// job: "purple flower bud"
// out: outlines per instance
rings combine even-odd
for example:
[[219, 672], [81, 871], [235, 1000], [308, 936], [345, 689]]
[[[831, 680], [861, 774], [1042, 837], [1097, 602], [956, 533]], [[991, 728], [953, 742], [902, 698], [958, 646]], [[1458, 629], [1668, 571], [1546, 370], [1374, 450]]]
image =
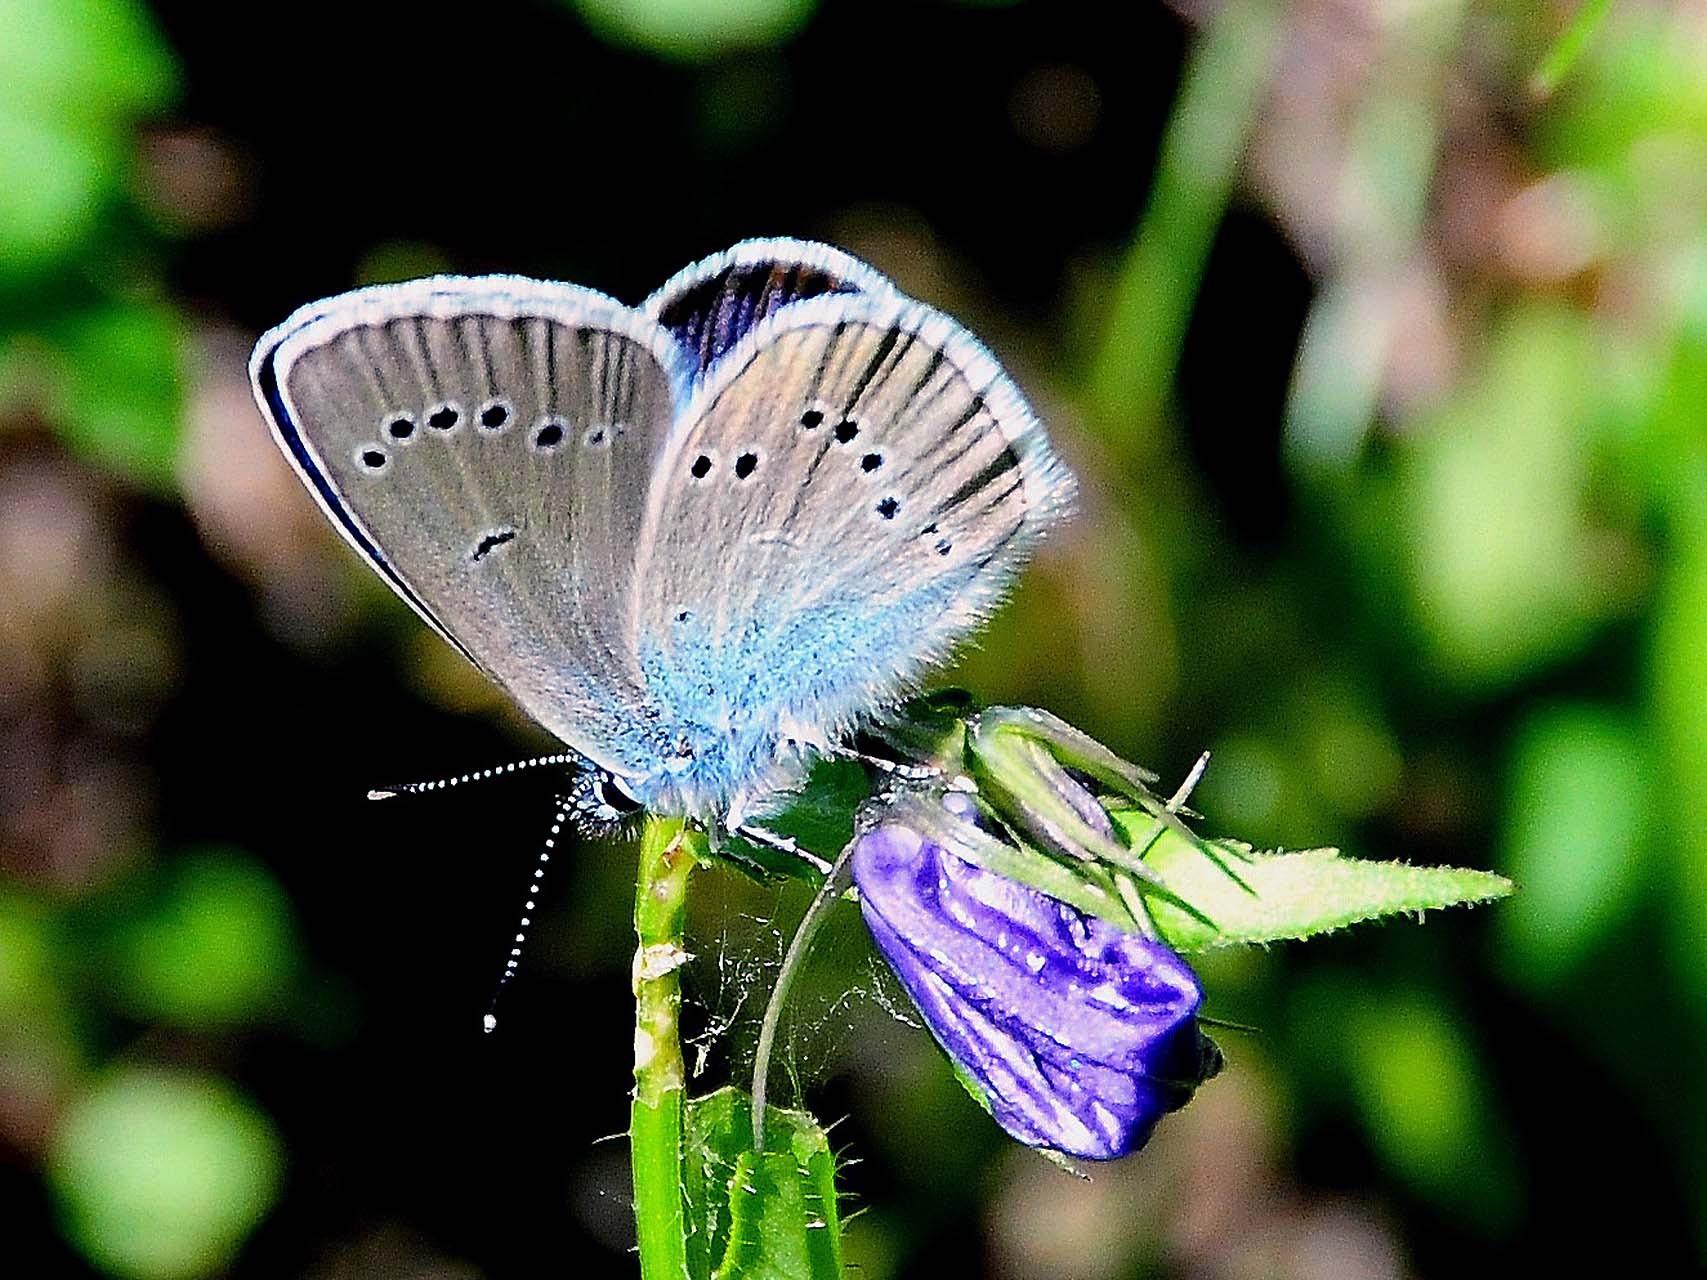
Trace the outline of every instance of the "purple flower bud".
[[861, 835], [851, 859], [863, 913], [879, 948], [915, 1002], [931, 1031], [1004, 1129], [1021, 1142], [1087, 1159], [1117, 1158], [1142, 1146], [1163, 1114], [1183, 1106], [1199, 1083], [1220, 1068], [1220, 1053], [1196, 1025], [1202, 991], [1191, 969], [1168, 947], [1127, 932], [1016, 882], [977, 868], [906, 826], [889, 823]]

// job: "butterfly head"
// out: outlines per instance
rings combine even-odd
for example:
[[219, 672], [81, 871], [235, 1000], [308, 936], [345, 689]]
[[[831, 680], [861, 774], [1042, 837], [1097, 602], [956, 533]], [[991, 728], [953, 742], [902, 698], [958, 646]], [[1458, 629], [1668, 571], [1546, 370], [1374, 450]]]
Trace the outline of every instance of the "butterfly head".
[[571, 810], [581, 828], [591, 834], [611, 834], [625, 830], [643, 813], [644, 807], [621, 777], [606, 769], [594, 769], [580, 775], [570, 793]]

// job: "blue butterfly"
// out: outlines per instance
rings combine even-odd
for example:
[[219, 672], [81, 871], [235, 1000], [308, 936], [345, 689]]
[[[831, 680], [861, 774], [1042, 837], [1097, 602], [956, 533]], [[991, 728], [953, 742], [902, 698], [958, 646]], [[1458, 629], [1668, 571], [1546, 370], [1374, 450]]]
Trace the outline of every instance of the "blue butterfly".
[[811, 764], [902, 697], [992, 610], [1039, 539], [1067, 513], [1075, 486], [1019, 392], [988, 351], [949, 317], [905, 296], [873, 268], [828, 245], [755, 239], [685, 269], [635, 309], [586, 288], [510, 276], [438, 277], [359, 290], [305, 307], [260, 340], [250, 363], [255, 394], [284, 452], [334, 525], [414, 611], [566, 745], [586, 771], [574, 808], [592, 820], [644, 809], [731, 831], [782, 806]]

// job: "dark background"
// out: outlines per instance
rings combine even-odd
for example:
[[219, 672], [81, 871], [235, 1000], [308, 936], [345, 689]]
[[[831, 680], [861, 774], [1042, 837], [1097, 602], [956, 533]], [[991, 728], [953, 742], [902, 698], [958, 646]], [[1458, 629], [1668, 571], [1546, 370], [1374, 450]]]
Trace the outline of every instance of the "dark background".
[[[478, 1032], [554, 794], [546, 774], [375, 806], [365, 789], [552, 749], [345, 553], [276, 455], [248, 398], [243, 363], [256, 333], [316, 296], [437, 270], [526, 272], [639, 298], [685, 263], [752, 235], [837, 241], [973, 327], [1009, 364], [1085, 483], [1085, 511], [953, 675], [988, 700], [1043, 704], [1174, 779], [1205, 746], [1217, 754], [1198, 801], [1208, 830], [1256, 842], [1504, 870], [1523, 890], [1502, 906], [1202, 962], [1211, 1010], [1259, 1028], [1223, 1036], [1230, 1067], [1140, 1155], [1078, 1183], [1006, 1141], [960, 1092], [926, 1037], [883, 1012], [857, 926], [823, 948], [790, 1059], [848, 1161], [849, 1256], [865, 1276], [1393, 1276], [1577, 1262], [1597, 1243], [1636, 1242], [1659, 1275], [1698, 1265], [1707, 1236], [1704, 1082], [1707, 700], [1707, 53], [1698, 5], [1622, 5], [1545, 84], [1573, 5], [1182, 5], [488, 0], [448, 18], [420, 5], [308, 2], [270, 10], [117, 0], [17, 0], [0, 15], [0, 557], [0, 1190], [10, 1249], [32, 1275], [406, 1277], [632, 1273], [626, 1160], [632, 852], [589, 844], [564, 861], [494, 1038]], [[695, 886], [696, 1018], [753, 1017], [791, 902], [710, 871]], [[715, 1085], [743, 1060], [740, 1026], [703, 1081]]]

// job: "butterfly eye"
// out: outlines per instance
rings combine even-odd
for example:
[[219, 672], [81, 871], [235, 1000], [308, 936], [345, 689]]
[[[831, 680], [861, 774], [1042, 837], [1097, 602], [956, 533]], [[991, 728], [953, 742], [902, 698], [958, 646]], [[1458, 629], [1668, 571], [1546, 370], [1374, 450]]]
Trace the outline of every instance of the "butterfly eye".
[[622, 784], [616, 776], [607, 772], [600, 772], [597, 776], [594, 789], [595, 800], [601, 805], [619, 815], [628, 815], [638, 812], [642, 807], [640, 803]]

